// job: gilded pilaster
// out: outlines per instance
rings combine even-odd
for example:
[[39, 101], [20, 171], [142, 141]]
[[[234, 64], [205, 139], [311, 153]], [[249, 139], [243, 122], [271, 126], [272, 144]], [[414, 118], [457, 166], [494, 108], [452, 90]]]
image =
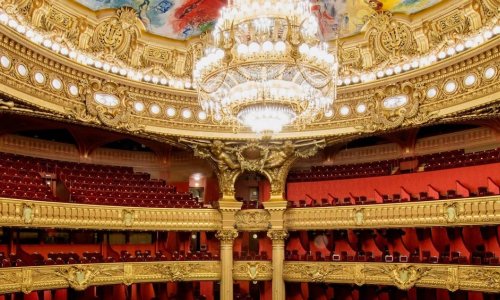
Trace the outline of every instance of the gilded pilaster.
[[288, 203], [283, 198], [276, 201], [264, 202], [264, 206], [270, 215], [270, 229], [267, 234], [272, 241], [272, 265], [273, 269], [272, 271], [273, 275], [272, 286], [272, 299], [285, 300], [285, 287], [283, 277], [284, 250], [285, 244], [285, 240], [289, 234], [284, 227], [284, 214]]
[[272, 299], [281, 300], [285, 300], [285, 286], [283, 276], [284, 250], [285, 240], [289, 234], [286, 230], [278, 229], [268, 230], [268, 236], [272, 241], [272, 268], [273, 266], [272, 275]]
[[237, 230], [233, 229], [224, 229], [217, 232], [216, 236], [220, 241], [221, 272], [221, 277], [220, 300], [233, 300], [233, 243], [234, 239], [238, 236]]

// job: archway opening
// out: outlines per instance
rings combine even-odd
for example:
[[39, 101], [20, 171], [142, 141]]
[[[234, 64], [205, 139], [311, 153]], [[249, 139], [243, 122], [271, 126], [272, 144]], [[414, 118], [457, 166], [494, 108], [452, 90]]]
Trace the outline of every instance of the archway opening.
[[271, 186], [269, 181], [266, 176], [260, 173], [256, 172], [252, 172], [246, 171], [237, 178], [235, 182], [235, 196], [236, 200], [243, 202], [242, 209], [250, 209], [263, 208], [262, 202], [268, 201], [270, 198]]

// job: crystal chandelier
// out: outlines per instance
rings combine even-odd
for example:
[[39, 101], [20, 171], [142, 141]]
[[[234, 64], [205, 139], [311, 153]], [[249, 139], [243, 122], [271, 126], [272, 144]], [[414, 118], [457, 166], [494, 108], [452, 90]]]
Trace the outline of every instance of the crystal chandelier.
[[323, 113], [330, 110], [336, 95], [336, 78], [338, 66], [335, 48], [329, 51], [327, 42], [323, 42], [317, 19], [312, 11], [308, 0], [228, 0], [228, 5], [223, 9], [212, 33], [205, 37], [204, 54], [195, 64], [193, 75], [197, 87], [201, 108], [216, 121], [223, 124], [248, 127], [256, 133], [269, 134], [280, 132], [284, 126], [293, 125], [301, 128], [317, 119]]

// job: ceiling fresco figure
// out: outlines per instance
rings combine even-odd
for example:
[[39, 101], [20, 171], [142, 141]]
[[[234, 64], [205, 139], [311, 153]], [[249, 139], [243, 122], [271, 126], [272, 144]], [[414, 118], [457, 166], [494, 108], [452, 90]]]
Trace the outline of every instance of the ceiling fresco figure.
[[[154, 34], [170, 38], [183, 40], [200, 34], [211, 29], [219, 14], [221, 8], [225, 5], [227, 0], [74, 0], [95, 11], [110, 8], [118, 8], [126, 6], [134, 8], [138, 16], [144, 24], [148, 31]], [[322, 33], [327, 40], [335, 39], [335, 31], [338, 27], [339, 36], [348, 36], [353, 35], [361, 31], [368, 18], [374, 11], [383, 10], [408, 14], [413, 14], [441, 2], [443, 0], [311, 0], [311, 7], [318, 19]]]

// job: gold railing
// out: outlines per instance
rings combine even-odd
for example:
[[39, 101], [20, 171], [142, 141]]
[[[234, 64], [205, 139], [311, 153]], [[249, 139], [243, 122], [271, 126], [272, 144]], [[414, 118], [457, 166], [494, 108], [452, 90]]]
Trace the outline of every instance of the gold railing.
[[446, 200], [440, 200], [383, 204], [361, 205], [326, 207], [296, 208], [287, 210], [285, 214], [285, 225], [288, 230], [344, 229], [362, 228], [417, 227], [444, 226], [483, 225], [500, 223], [500, 196], [487, 196], [489, 197], [469, 198]]
[[272, 261], [234, 261], [233, 266], [233, 280], [253, 281], [272, 280]]
[[124, 284], [129, 285], [133, 283], [150, 282], [159, 282], [220, 280], [221, 272], [221, 266], [219, 261], [175, 261], [169, 262], [161, 261], [154, 262], [107, 263], [41, 266], [6, 268], [0, 268], [0, 294], [18, 292], [28, 293], [34, 290], [46, 290], [71, 287], [76, 290], [83, 290], [90, 286], [117, 284]]
[[56, 202], [23, 200], [0, 198], [0, 226], [42, 227], [58, 228], [89, 229], [148, 230], [180, 231], [203, 230], [211, 231], [220, 229], [221, 224], [221, 216], [218, 210], [214, 209], [153, 208], [125, 207], [117, 206], [92, 205]]
[[419, 264], [385, 263], [376, 262], [372, 263], [346, 262], [284, 262], [284, 281], [297, 282], [354, 283], [360, 286], [365, 284], [384, 285], [393, 285], [404, 290], [414, 287], [440, 288], [455, 291], [459, 289], [490, 292], [500, 292], [500, 266], [493, 266], [458, 265], [446, 264]]

